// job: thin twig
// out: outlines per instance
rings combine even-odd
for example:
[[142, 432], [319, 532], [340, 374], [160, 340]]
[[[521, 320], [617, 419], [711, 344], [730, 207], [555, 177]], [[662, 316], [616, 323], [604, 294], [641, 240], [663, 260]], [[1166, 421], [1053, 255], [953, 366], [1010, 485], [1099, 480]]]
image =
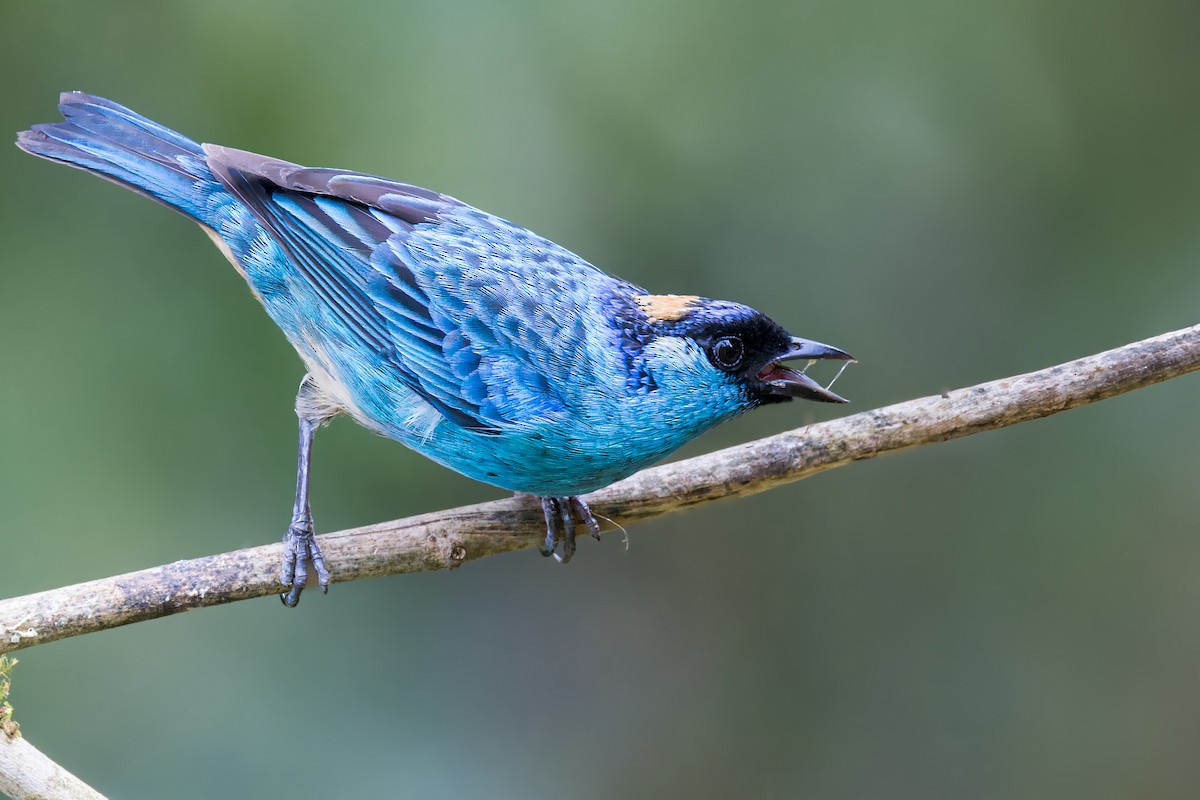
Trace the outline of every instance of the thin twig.
[[[1172, 378], [1200, 368], [1200, 325], [1035, 372], [893, 405], [806, 427], [703, 456], [646, 470], [586, 498], [599, 516], [627, 524], [719, 499], [748, 495], [842, 465], [910, 447], [935, 443], [1050, 415]], [[31, 595], [0, 601], [0, 652], [198, 608], [276, 593], [282, 545], [273, 544], [172, 564]], [[453, 568], [467, 561], [534, 546], [542, 540], [542, 512], [533, 497], [516, 497], [323, 535], [320, 540], [337, 582], [401, 573]]]

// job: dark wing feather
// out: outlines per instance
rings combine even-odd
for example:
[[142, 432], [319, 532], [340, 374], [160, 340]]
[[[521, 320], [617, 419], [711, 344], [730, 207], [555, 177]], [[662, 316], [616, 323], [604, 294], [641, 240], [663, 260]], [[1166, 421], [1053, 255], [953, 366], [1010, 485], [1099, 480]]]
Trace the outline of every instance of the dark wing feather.
[[[307, 168], [238, 150], [204, 144], [210, 168], [287, 253], [300, 276], [357, 342], [380, 356], [402, 382], [458, 426], [495, 434], [500, 423], [525, 421], [563, 407], [546, 374], [566, 361], [576, 361], [576, 353], [548, 353], [527, 325], [514, 325], [512, 313], [504, 314], [504, 288], [488, 284], [476, 272], [469, 284], [447, 283], [449, 267], [432, 277], [430, 260], [408, 251], [415, 225], [439, 225], [460, 210], [476, 222], [487, 216], [455, 200], [419, 187], [343, 170]], [[565, 330], [559, 350], [582, 347], [579, 330]], [[450, 238], [462, 252], [482, 246], [465, 233]], [[497, 276], [497, 284], [513, 276]], [[590, 272], [595, 268], [575, 259]]]
[[312, 168], [244, 151], [213, 145], [203, 145], [211, 163], [214, 159], [226, 169], [257, 177], [276, 187], [303, 193], [334, 197], [381, 210], [412, 225], [424, 222], [436, 222], [439, 214], [452, 207], [463, 207], [460, 202], [427, 189], [363, 173], [326, 168]]
[[[398, 282], [382, 289], [404, 310], [403, 320], [388, 319], [374, 298], [384, 277], [371, 264], [377, 253], [386, 252], [386, 239], [412, 228], [413, 223], [399, 217], [385, 221], [356, 200], [326, 199], [323, 208], [319, 198], [328, 197], [330, 182], [345, 173], [304, 168], [252, 154], [206, 145], [210, 167], [224, 186], [247, 207], [289, 256], [297, 272], [358, 342], [378, 354], [413, 391], [457, 425], [483, 432], [497, 432], [494, 422], [483, 419], [479, 405], [466, 400], [459, 388], [445, 378], [442, 345], [447, 333], [432, 322], [427, 296], [417, 287], [403, 287], [403, 270], [393, 270]], [[410, 187], [394, 184], [378, 196], [395, 196]], [[428, 203], [425, 190], [421, 190], [420, 203]], [[401, 208], [399, 200], [389, 205]]]

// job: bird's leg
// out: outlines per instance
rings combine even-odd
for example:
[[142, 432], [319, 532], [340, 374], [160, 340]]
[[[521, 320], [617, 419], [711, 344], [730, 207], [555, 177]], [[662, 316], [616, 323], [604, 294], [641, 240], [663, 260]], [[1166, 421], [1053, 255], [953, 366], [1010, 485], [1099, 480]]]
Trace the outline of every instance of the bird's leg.
[[[545, 543], [538, 551], [544, 556], [554, 555], [555, 559], [564, 564], [570, 561], [576, 551], [575, 532], [578, 525], [583, 524], [594, 538], [600, 540], [600, 526], [586, 503], [578, 497], [541, 497], [541, 502], [547, 530]], [[560, 540], [563, 546], [561, 556], [556, 550]]]
[[309, 375], [301, 383], [296, 403], [296, 409], [299, 422], [299, 448], [297, 470], [297, 486], [291, 523], [283, 539], [285, 548], [280, 580], [285, 587], [290, 587], [288, 592], [279, 596], [286, 606], [293, 607], [297, 604], [307, 579], [307, 571], [310, 563], [315, 571], [322, 592], [327, 592], [330, 576], [321, 551], [315, 539], [309, 496], [309, 477], [312, 447], [315, 432], [329, 417], [314, 413], [317, 390]]
[[545, 542], [539, 550], [542, 556], [547, 557], [554, 554], [559, 537], [558, 528], [558, 500], [554, 497], [547, 496], [540, 498], [546, 526], [546, 537]]

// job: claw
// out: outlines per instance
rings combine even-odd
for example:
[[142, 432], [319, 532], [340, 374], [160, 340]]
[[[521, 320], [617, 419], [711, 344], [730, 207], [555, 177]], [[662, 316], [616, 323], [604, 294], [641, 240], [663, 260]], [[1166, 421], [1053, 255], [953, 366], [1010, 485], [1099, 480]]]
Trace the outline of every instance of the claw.
[[587, 527], [591, 536], [598, 541], [601, 541], [600, 526], [598, 522], [595, 518], [586, 502], [578, 497], [568, 498], [576, 517]]
[[285, 606], [294, 607], [298, 604], [300, 596], [307, 581], [309, 564], [316, 572], [319, 585], [323, 593], [327, 593], [330, 580], [330, 574], [325, 564], [323, 554], [315, 539], [311, 516], [294, 519], [284, 537], [285, 548], [280, 580], [283, 585], [290, 588], [288, 592], [280, 594], [280, 598]]
[[301, 591], [303, 591], [297, 585], [293, 585], [287, 593], [281, 593], [279, 596], [282, 602], [286, 607], [293, 608], [298, 604]]
[[[546, 496], [540, 498], [546, 525], [546, 540], [538, 550], [545, 558], [553, 555], [556, 561], [564, 564], [570, 562], [576, 551], [576, 528], [582, 523], [594, 538], [600, 540], [600, 526], [586, 503], [578, 497], [560, 497]], [[557, 551], [561, 542], [561, 552]]]

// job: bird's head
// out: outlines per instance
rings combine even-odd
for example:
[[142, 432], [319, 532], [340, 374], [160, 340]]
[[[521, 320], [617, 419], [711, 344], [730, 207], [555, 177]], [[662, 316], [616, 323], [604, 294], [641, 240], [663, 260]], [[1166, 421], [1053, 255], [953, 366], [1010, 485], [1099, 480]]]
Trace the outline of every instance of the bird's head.
[[847, 401], [809, 377], [801, 370], [786, 367], [783, 362], [799, 360], [828, 360], [854, 361], [845, 351], [811, 340], [792, 336], [778, 324], [756, 310], [740, 304], [691, 296], [640, 294], [631, 298], [646, 322], [640, 341], [647, 381], [653, 389], [684, 400], [693, 410], [724, 418], [756, 406], [799, 398], [823, 402], [842, 403]]

